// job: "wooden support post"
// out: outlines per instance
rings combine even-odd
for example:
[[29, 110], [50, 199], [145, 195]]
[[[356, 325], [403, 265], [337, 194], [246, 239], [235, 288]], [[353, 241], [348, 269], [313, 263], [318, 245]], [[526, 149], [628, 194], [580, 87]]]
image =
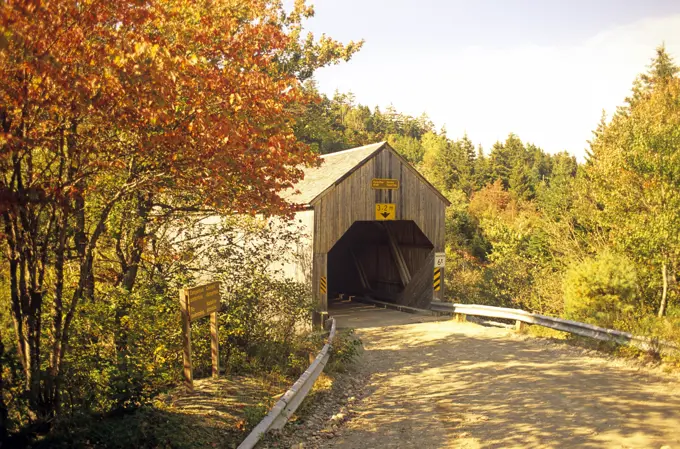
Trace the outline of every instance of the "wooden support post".
[[352, 249], [350, 251], [351, 256], [356, 269], [358, 271], [360, 280], [362, 287], [366, 290], [370, 290], [371, 288], [368, 278], [362, 264]]
[[387, 223], [382, 223], [384, 229], [387, 234], [390, 249], [394, 258], [401, 281], [405, 288], [411, 281], [411, 275], [400, 247], [395, 237]]
[[212, 377], [216, 379], [219, 375], [219, 355], [218, 318], [218, 312], [214, 312], [210, 314], [210, 322], [211, 344], [212, 372]]
[[527, 325], [526, 323], [522, 321], [516, 320], [515, 328], [516, 332], [522, 333], [526, 331], [528, 326]]
[[187, 293], [184, 288], [179, 290], [182, 322], [183, 340], [183, 373], [185, 386], [191, 391], [193, 391], [193, 373], [191, 347], [191, 324], [189, 312], [188, 297]]
[[466, 321], [466, 315], [464, 314], [455, 313], [455, 321], [459, 323], [467, 322]]

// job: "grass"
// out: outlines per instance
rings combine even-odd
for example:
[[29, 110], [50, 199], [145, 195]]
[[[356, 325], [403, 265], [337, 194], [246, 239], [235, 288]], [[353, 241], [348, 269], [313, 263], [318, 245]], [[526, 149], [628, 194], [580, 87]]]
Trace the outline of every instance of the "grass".
[[580, 348], [597, 351], [612, 356], [636, 361], [646, 365], [663, 365], [663, 370], [667, 372], [671, 372], [680, 370], [680, 356], [673, 356], [669, 355], [662, 357], [657, 354], [652, 354], [642, 350], [633, 346], [623, 345], [608, 341], [603, 341], [571, 334], [566, 332], [556, 330], [536, 325], [529, 325], [523, 333], [534, 338], [542, 338]]
[[[209, 378], [195, 381], [193, 393], [179, 387], [167, 394], [159, 396], [152, 402], [128, 414], [112, 417], [102, 417], [82, 416], [71, 419], [61, 427], [57, 426], [53, 432], [32, 444], [32, 449], [63, 448], [93, 449], [97, 448], [116, 449], [130, 448], [159, 449], [235, 448], [264, 417], [282, 394], [293, 384], [294, 379], [271, 372], [257, 376], [228, 376], [214, 380]], [[356, 358], [362, 343], [349, 331], [340, 331], [337, 336], [326, 371], [330, 373], [341, 371]], [[299, 420], [310, 408], [315, 401], [323, 401], [332, 389], [333, 379], [323, 372], [310, 394], [304, 401], [293, 420]], [[310, 347], [319, 347], [324, 336], [319, 335], [317, 340], [310, 341]]]
[[34, 444], [32, 448], [93, 448], [122, 449], [131, 447], [149, 449], [164, 448], [175, 449], [216, 448], [236, 448], [252, 428], [266, 415], [276, 396], [289, 387], [290, 381], [278, 377], [265, 376], [257, 378], [247, 377], [237, 377], [214, 379], [202, 379], [195, 382], [194, 392], [189, 393], [180, 388], [127, 415], [97, 419], [89, 417], [69, 422], [68, 428], [61, 429], [50, 436]]

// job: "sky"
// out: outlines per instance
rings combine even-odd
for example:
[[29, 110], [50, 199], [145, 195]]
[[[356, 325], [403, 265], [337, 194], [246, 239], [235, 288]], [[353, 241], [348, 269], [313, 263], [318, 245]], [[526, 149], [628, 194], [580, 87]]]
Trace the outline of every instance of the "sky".
[[582, 160], [590, 138], [604, 111], [610, 115], [629, 93], [636, 75], [645, 71], [660, 44], [665, 43], [668, 52], [680, 64], [680, 0], [532, 0], [313, 0], [316, 15], [305, 26], [317, 36], [323, 33], [343, 42], [365, 39], [364, 47], [348, 62], [321, 69], [314, 75], [320, 90], [330, 96], [336, 91], [354, 93], [358, 103], [383, 109], [391, 104], [400, 112], [416, 116], [426, 112], [438, 128], [445, 126], [449, 138], [468, 137], [488, 150], [495, 141], [504, 139], [512, 132], [552, 153], [565, 150]]

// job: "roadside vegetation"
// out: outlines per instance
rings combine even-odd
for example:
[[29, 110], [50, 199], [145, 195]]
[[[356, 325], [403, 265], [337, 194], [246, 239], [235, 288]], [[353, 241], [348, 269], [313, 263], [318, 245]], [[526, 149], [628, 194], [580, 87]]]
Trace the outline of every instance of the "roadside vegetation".
[[[447, 137], [445, 130], [437, 130], [426, 115], [414, 117], [399, 113], [392, 107], [382, 110], [357, 104], [352, 94], [339, 93], [307, 108], [295, 131], [302, 140], [324, 153], [386, 139], [452, 201], [446, 216], [447, 249], [446, 296], [449, 301], [521, 308], [533, 312], [572, 319], [664, 340], [680, 341], [680, 271], [680, 107], [680, 78], [678, 68], [661, 45], [647, 70], [636, 78], [629, 97], [621, 100], [621, 106], [593, 124], [594, 131], [584, 161], [578, 161], [566, 151], [552, 155], [514, 134], [488, 148], [474, 147], [474, 136]], [[315, 85], [309, 81], [305, 87], [314, 93]]]
[[[580, 163], [566, 152], [550, 154], [512, 134], [488, 150], [473, 145], [473, 136], [451, 139], [424, 115], [417, 117], [357, 104], [351, 92], [330, 98], [318, 92], [312, 77], [316, 69], [351, 59], [363, 42], [340, 43], [326, 36], [315, 38], [302, 30], [313, 9], [302, 0], [286, 11], [280, 1], [95, 0], [38, 2], [4, 1], [0, 7], [0, 241], [4, 256], [0, 262], [0, 443], [5, 447], [38, 446], [125, 447], [203, 447], [214, 444], [220, 432], [232, 435], [218, 444], [230, 444], [257, 422], [274, 399], [306, 368], [321, 342], [306, 333], [313, 304], [309, 284], [283, 280], [278, 271], [300, 236], [293, 224], [268, 217], [290, 217], [295, 209], [278, 195], [301, 179], [301, 167], [319, 163], [318, 155], [386, 139], [453, 201], [447, 212], [447, 296], [452, 301], [508, 306], [580, 320], [663, 339], [680, 341], [679, 261], [680, 189], [680, 84], [678, 69], [662, 47], [616, 112], [596, 125], [587, 159]], [[225, 406], [233, 424], [211, 426], [212, 418], [189, 416], [176, 404], [182, 364], [178, 288], [208, 280], [221, 280], [223, 300], [219, 331], [225, 390], [213, 393], [223, 401], [244, 385], [254, 388], [248, 399]], [[201, 320], [192, 327], [196, 379], [210, 374], [209, 322]], [[346, 335], [328, 366], [331, 372], [341, 370], [357, 355], [360, 342]], [[211, 430], [198, 436], [189, 429], [200, 421]], [[187, 431], [171, 441], [166, 433]]]
[[[317, 68], [347, 60], [361, 47], [361, 42], [342, 44], [326, 36], [316, 38], [302, 30], [313, 9], [300, 0], [285, 10], [280, 1], [94, 0], [37, 2], [9, 1], [0, 4], [0, 244], [4, 256], [0, 263], [0, 446], [13, 447], [38, 444], [89, 447], [178, 447], [195, 437], [169, 439], [158, 433], [180, 431], [182, 414], [158, 401], [179, 384], [182, 364], [178, 288], [212, 280], [221, 280], [223, 302], [219, 325], [221, 364], [229, 378], [256, 382], [254, 398], [265, 398], [287, 385], [305, 369], [318, 342], [307, 339], [311, 302], [309, 285], [283, 280], [276, 272], [287, 253], [281, 245], [296, 246], [294, 228], [268, 216], [288, 217], [294, 209], [277, 194], [300, 179], [302, 166], [316, 164], [318, 156], [295, 137], [293, 125], [299, 109], [316, 100], [301, 87]], [[207, 318], [192, 324], [193, 348], [196, 379], [210, 375]], [[246, 401], [238, 415], [236, 434], [247, 430], [260, 402]]]

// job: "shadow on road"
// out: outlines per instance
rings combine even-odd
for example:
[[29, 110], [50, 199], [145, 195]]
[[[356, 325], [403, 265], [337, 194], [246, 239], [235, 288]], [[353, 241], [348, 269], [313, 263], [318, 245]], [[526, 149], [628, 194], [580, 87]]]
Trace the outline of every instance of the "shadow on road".
[[348, 300], [335, 300], [329, 304], [329, 315], [337, 319], [337, 328], [346, 328], [363, 329], [388, 326], [392, 326], [437, 321], [448, 320], [448, 317], [439, 317], [428, 315], [413, 314], [387, 309], [379, 308], [372, 305], [365, 304]]
[[340, 437], [329, 442], [329, 447], [355, 448], [366, 447], [434, 448], [445, 447], [525, 448], [574, 447], [584, 448], [621, 447], [680, 447], [680, 390], [677, 380], [616, 364], [600, 358], [584, 356], [572, 348], [549, 346], [537, 340], [515, 339], [510, 331], [450, 322], [428, 322], [419, 324], [412, 320], [429, 318], [397, 312], [354, 309], [349, 307], [336, 314], [340, 323], [356, 323], [365, 345], [363, 368], [370, 376], [365, 396], [355, 417]]

